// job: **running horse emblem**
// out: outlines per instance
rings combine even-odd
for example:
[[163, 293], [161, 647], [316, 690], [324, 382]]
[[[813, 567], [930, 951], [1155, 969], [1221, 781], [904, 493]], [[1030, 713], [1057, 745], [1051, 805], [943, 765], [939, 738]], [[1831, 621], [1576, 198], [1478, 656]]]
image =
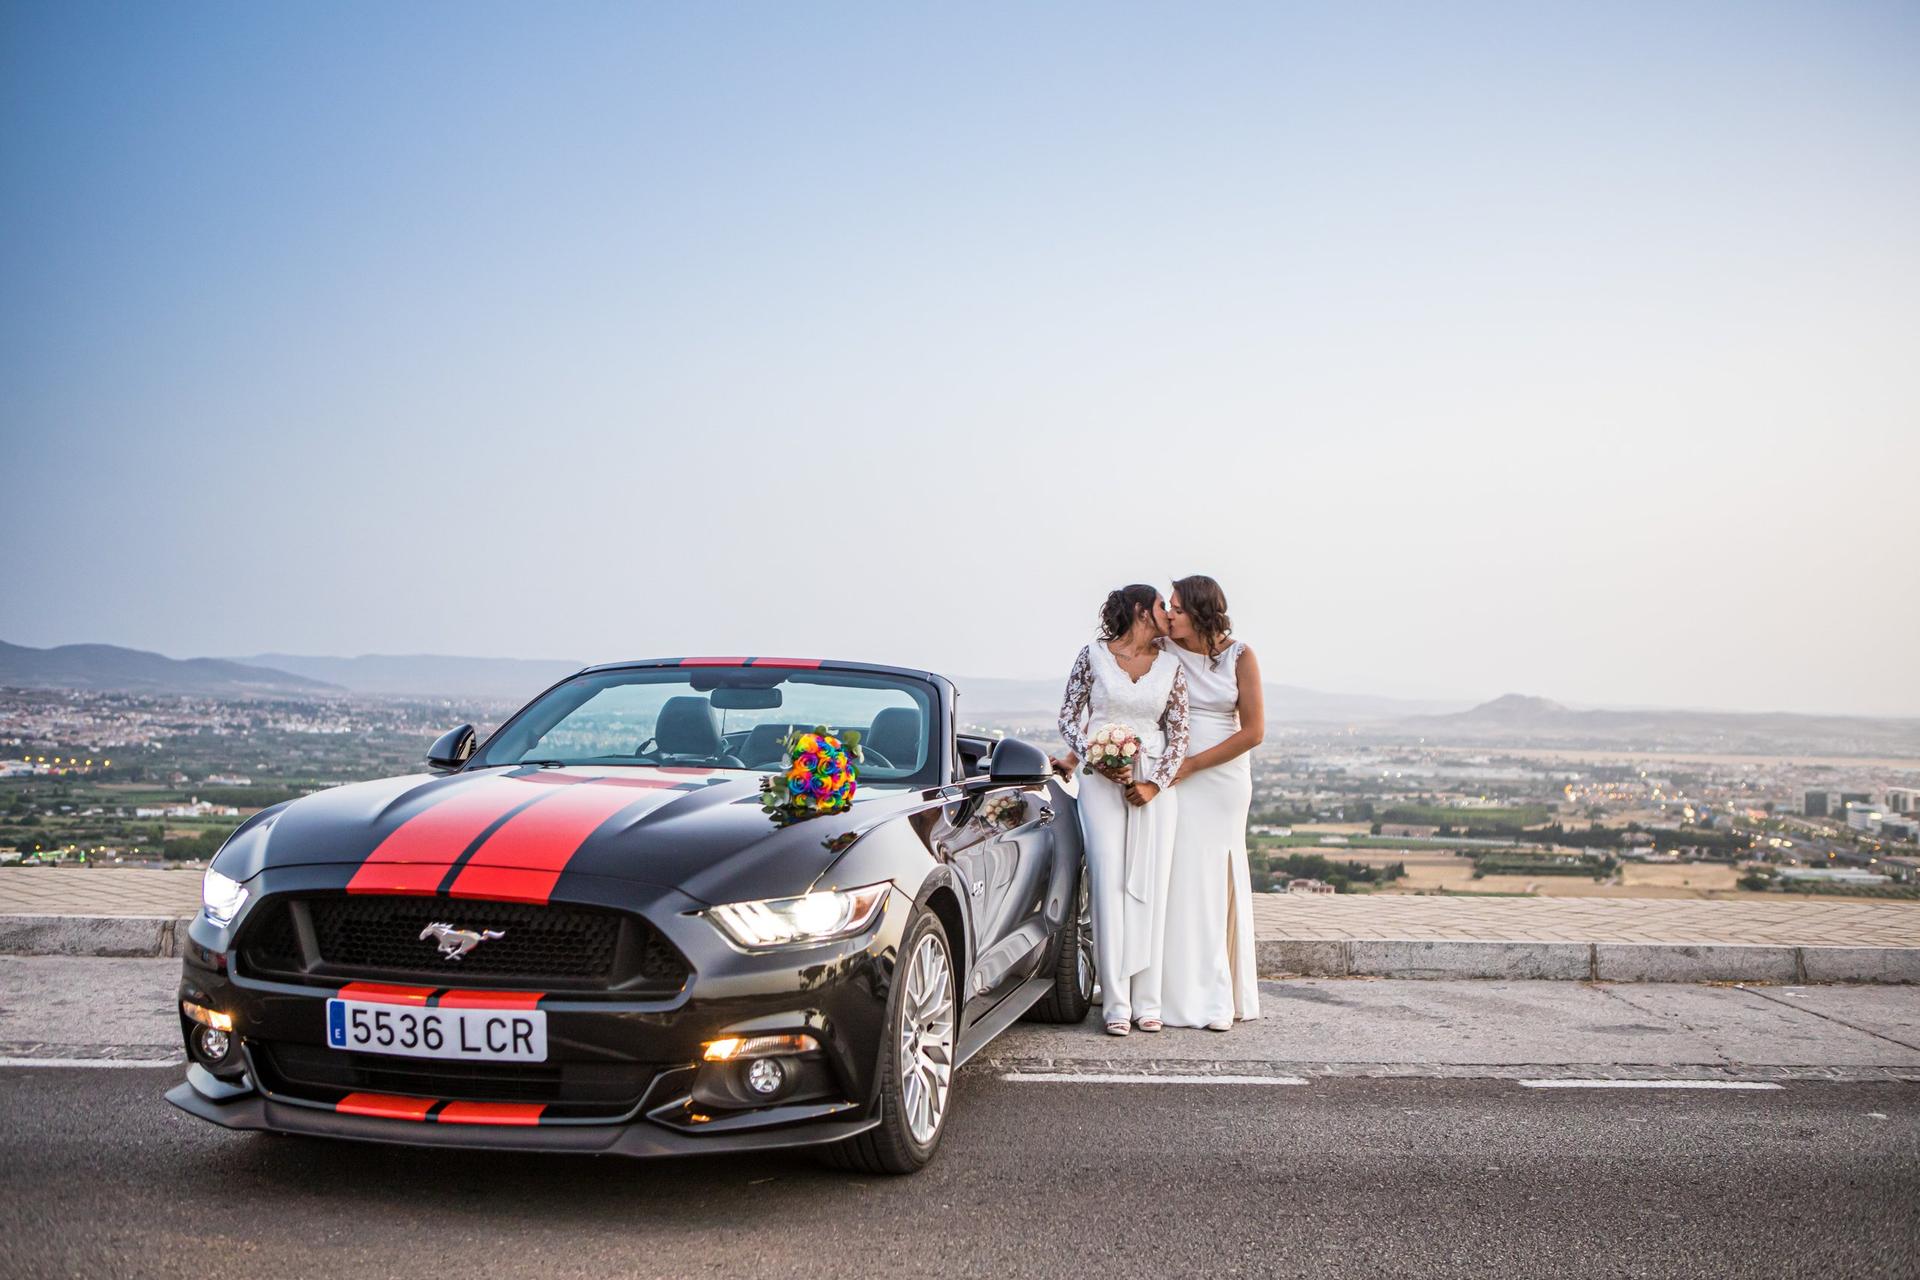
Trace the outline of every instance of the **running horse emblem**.
[[504, 937], [504, 931], [479, 931], [460, 929], [449, 923], [437, 922], [428, 925], [419, 936], [420, 940], [434, 939], [438, 942], [440, 955], [445, 959], [458, 960], [482, 942]]

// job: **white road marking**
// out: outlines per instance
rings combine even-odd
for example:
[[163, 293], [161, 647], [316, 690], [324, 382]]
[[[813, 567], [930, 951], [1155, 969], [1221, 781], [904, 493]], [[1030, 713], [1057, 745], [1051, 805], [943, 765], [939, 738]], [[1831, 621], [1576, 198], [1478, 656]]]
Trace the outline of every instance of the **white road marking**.
[[1524, 1088], [1629, 1089], [1753, 1090], [1781, 1090], [1782, 1084], [1770, 1082], [1709, 1080], [1640, 1080], [1618, 1079], [1522, 1079], [1517, 1082]]
[[1250, 1085], [1307, 1085], [1308, 1081], [1300, 1077], [1210, 1074], [1081, 1073], [1063, 1072], [1006, 1072], [999, 1077], [1004, 1081], [1055, 1083], [1208, 1085], [1213, 1084]]
[[153, 1060], [102, 1058], [54, 1058], [0, 1057], [0, 1068], [155, 1068], [180, 1066], [184, 1061], [184, 1056], [174, 1056], [169, 1058]]

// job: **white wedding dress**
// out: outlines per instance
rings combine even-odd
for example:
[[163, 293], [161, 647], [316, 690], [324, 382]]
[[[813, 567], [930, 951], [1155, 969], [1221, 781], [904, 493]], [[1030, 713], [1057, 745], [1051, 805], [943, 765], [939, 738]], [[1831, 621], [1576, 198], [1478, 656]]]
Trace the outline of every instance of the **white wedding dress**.
[[[1168, 887], [1161, 980], [1163, 1019], [1169, 1025], [1200, 1027], [1259, 1017], [1258, 994], [1246, 830], [1252, 792], [1249, 752], [1187, 776], [1174, 788], [1179, 800], [1173, 852], [1173, 870]], [[1190, 755], [1214, 747], [1239, 730], [1237, 663], [1244, 646], [1236, 642], [1214, 659], [1168, 642], [1166, 648], [1181, 665], [1189, 693]]]
[[1081, 650], [1070, 674], [1058, 725], [1068, 746], [1084, 761], [1088, 734], [1112, 722], [1127, 725], [1142, 739], [1132, 776], [1161, 785], [1158, 795], [1142, 807], [1129, 804], [1121, 787], [1100, 774], [1082, 774], [1078, 802], [1090, 889], [1096, 957], [1105, 1023], [1162, 1018], [1160, 965], [1178, 800], [1171, 783], [1187, 750], [1187, 698], [1182, 665], [1163, 650], [1137, 682], [1128, 675], [1101, 640]]

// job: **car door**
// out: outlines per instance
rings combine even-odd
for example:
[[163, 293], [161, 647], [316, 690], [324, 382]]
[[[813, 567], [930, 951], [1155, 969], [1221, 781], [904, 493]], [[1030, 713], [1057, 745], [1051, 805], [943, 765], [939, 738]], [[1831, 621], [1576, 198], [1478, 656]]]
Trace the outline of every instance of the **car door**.
[[1044, 913], [1052, 863], [1051, 825], [1055, 816], [1045, 789], [1031, 786], [982, 787], [978, 783], [948, 805], [935, 838], [936, 850], [952, 866], [966, 896], [975, 942], [975, 959], [965, 978], [969, 1018], [986, 1011], [1031, 975], [1048, 937]]

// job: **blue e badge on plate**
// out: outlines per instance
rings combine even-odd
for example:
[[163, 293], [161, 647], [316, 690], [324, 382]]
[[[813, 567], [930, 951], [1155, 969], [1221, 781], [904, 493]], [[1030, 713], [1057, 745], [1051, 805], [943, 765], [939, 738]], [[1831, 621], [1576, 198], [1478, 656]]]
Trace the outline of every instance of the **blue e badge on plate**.
[[334, 1047], [344, 1047], [346, 1043], [346, 1031], [345, 1002], [334, 1000], [328, 1002], [328, 1037], [330, 1045]]

